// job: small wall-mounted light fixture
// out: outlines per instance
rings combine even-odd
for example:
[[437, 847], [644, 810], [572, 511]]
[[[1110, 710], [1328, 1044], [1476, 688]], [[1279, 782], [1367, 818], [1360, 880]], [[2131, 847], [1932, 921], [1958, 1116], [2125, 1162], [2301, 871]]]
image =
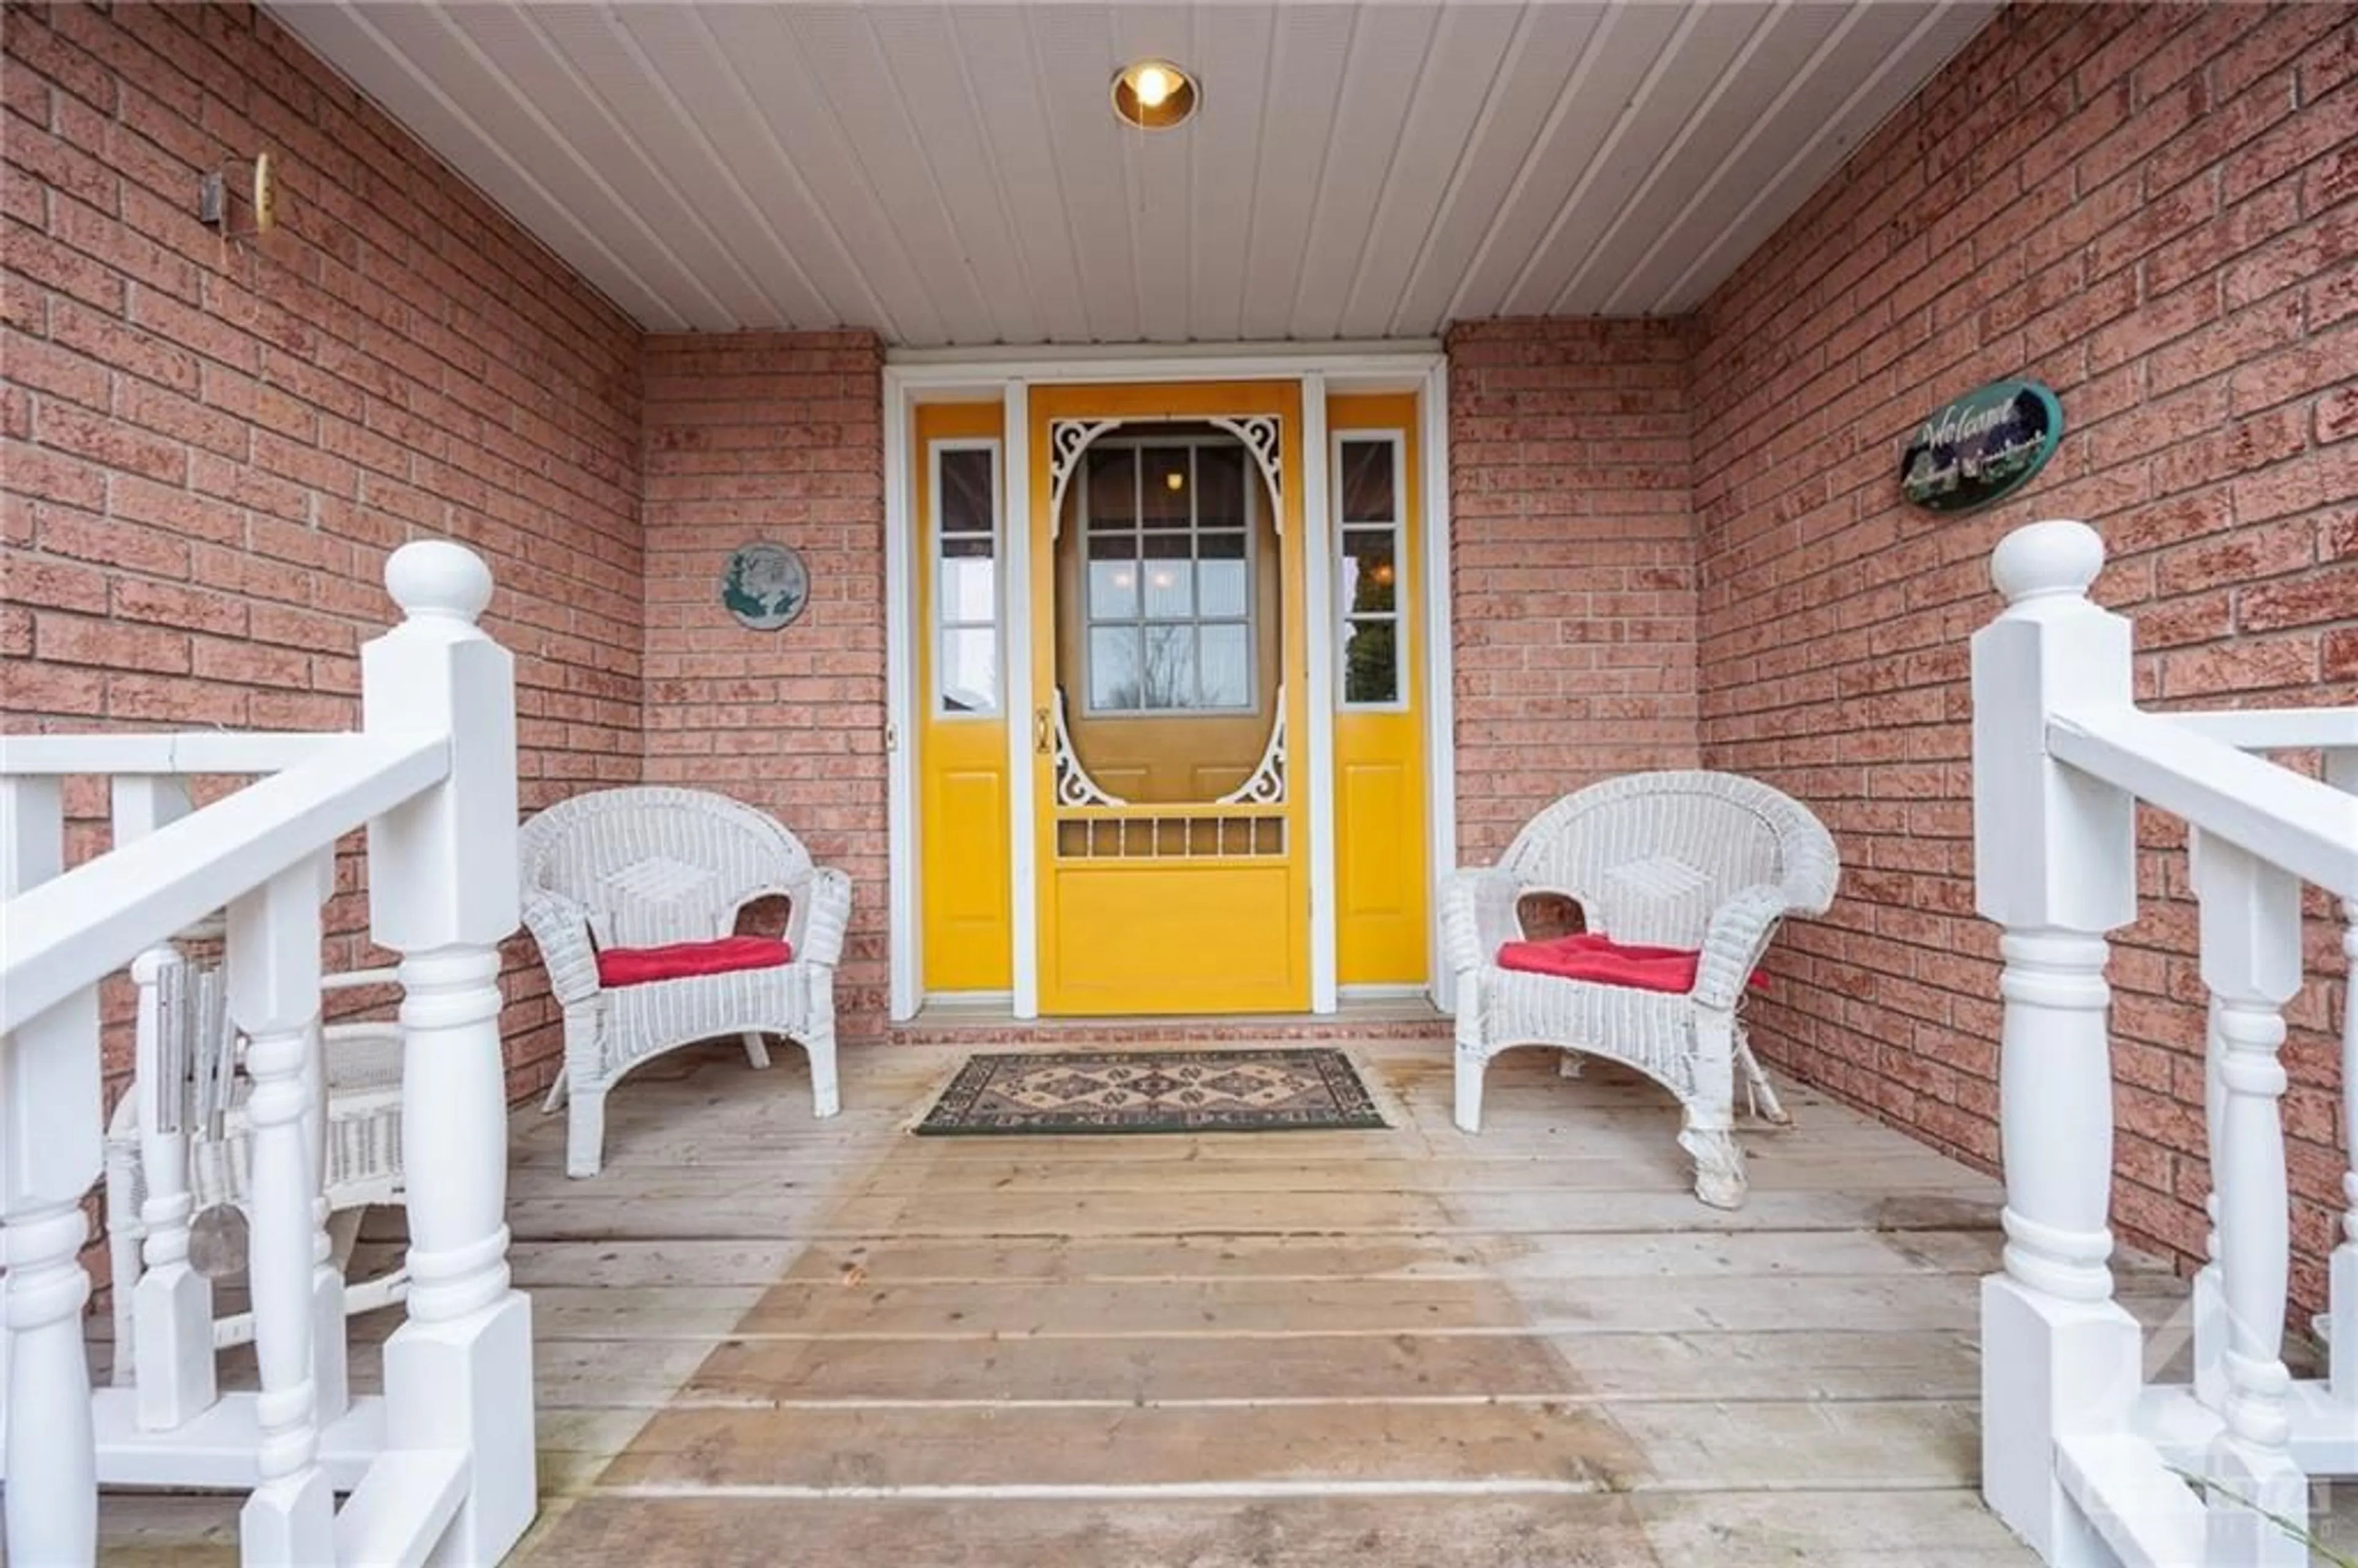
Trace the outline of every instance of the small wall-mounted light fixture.
[[1111, 88], [1113, 109], [1121, 121], [1142, 129], [1160, 129], [1178, 125], [1191, 115], [1197, 104], [1197, 85], [1184, 70], [1167, 59], [1149, 59], [1133, 62], [1116, 74]]
[[227, 170], [207, 173], [200, 182], [200, 220], [229, 238], [266, 233], [275, 225], [276, 198], [274, 168], [267, 151], [256, 154], [252, 163], [251, 184], [239, 193], [245, 198], [252, 215], [252, 227], [239, 231], [230, 226], [230, 200]]

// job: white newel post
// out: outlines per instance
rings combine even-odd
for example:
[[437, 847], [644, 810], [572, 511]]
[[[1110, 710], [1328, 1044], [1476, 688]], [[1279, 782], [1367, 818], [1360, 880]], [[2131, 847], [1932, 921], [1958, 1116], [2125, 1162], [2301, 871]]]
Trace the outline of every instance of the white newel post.
[[[2345, 1141], [2344, 1202], [2341, 1240], [2331, 1254], [2328, 1316], [2322, 1331], [2330, 1357], [2330, 1391], [2335, 1400], [2358, 1412], [2358, 900], [2344, 900], [2341, 906], [2344, 986], [2342, 1044], [2342, 1124]], [[2330, 752], [2324, 759], [2326, 781], [2346, 793], [2358, 796], [2358, 749]]]
[[[5, 1554], [17, 1563], [74, 1565], [95, 1562], [97, 1506], [95, 1440], [81, 1320], [91, 1288], [79, 1254], [89, 1235], [81, 1203], [100, 1174], [102, 1150], [99, 1012], [96, 989], [88, 988], [0, 1037], [0, 1258], [5, 1260], [5, 1297], [6, 1398], [0, 1415], [5, 1425]], [[0, 901], [60, 874], [63, 850], [62, 792], [57, 778], [0, 779]]]
[[2130, 922], [2136, 914], [2134, 800], [2048, 758], [2047, 719], [2056, 710], [2125, 707], [2132, 701], [2130, 624], [2086, 599], [2104, 561], [2101, 539], [2082, 523], [2044, 522], [2015, 531], [1996, 549], [1992, 575], [2008, 607], [1972, 639], [1976, 907], [2002, 928], [2001, 1138], [2006, 1190], [2004, 1272], [1985, 1279], [1982, 1301], [1983, 1487], [1986, 1501], [2053, 1568], [2112, 1563], [2109, 1552], [2057, 1479], [2056, 1440], [2072, 1433], [2119, 1430], [2141, 1382], [2140, 1328], [2113, 1299], [2108, 1223], [2113, 1141], [2105, 933]]
[[256, 1356], [260, 1374], [258, 1484], [240, 1516], [243, 1563], [298, 1568], [334, 1561], [334, 1504], [328, 1477], [318, 1463], [321, 1410], [314, 1262], [318, 1219], [308, 1122], [311, 1059], [319, 1046], [321, 905], [328, 891], [324, 855], [308, 857], [229, 905], [226, 973], [230, 1020], [245, 1037], [252, 1168], [248, 1257]]
[[[135, 1105], [145, 1191], [141, 1206], [141, 1266], [127, 1315], [132, 1342], [114, 1346], [119, 1378], [126, 1358], [132, 1369], [137, 1424], [145, 1431], [170, 1431], [213, 1405], [217, 1393], [212, 1286], [189, 1262], [189, 1227], [194, 1204], [189, 1183], [185, 1057], [165, 1061], [166, 1029], [160, 1008], [171, 1004], [188, 964], [177, 948], [165, 942], [135, 958], [131, 970], [145, 1000], [137, 1023]], [[128, 774], [113, 781], [112, 812], [115, 847], [135, 842], [189, 813], [193, 806], [181, 780]]]
[[448, 780], [370, 827], [370, 904], [375, 940], [400, 952], [410, 1284], [406, 1321], [385, 1346], [388, 1448], [395, 1450], [467, 1449], [471, 1454], [468, 1497], [430, 1562], [493, 1563], [516, 1541], [537, 1510], [529, 1299], [511, 1288], [504, 1216], [507, 1144], [498, 944], [519, 926], [513, 659], [474, 623], [491, 598], [492, 578], [479, 558], [453, 544], [426, 541], [403, 546], [387, 564], [386, 585], [407, 618], [363, 649], [364, 723], [370, 733], [449, 733], [452, 763]]
[[2201, 971], [2212, 997], [2218, 1043], [2219, 1143], [2212, 1152], [2218, 1226], [2219, 1296], [2224, 1311], [2223, 1432], [2206, 1455], [2209, 1478], [2238, 1499], [2213, 1496], [2208, 1510], [2208, 1561], [2247, 1568], [2304, 1568], [2309, 1549], [2262, 1514], [2299, 1520], [2307, 1514], [2307, 1481], [2288, 1450], [2290, 1376], [2281, 1357], [2289, 1268], [2288, 1194], [2280, 1102], [2288, 1080], [2277, 1056], [2286, 1034], [2280, 1009], [2300, 988], [2300, 885], [2291, 874], [2215, 836], [2197, 834], [2189, 847], [2199, 903]]

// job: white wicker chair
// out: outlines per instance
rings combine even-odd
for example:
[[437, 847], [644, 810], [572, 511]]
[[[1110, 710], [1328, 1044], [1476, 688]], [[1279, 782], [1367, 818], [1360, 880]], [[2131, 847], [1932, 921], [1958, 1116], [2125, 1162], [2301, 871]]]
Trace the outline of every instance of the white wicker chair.
[[[1541, 1044], [1624, 1063], [1671, 1090], [1685, 1109], [1680, 1143], [1695, 1160], [1697, 1197], [1717, 1207], [1738, 1207], [1746, 1191], [1742, 1154], [1731, 1133], [1735, 1074], [1741, 1067], [1771, 1119], [1784, 1119], [1736, 1018], [1746, 985], [1784, 914], [1822, 914], [1832, 903], [1840, 870], [1834, 845], [1824, 827], [1801, 805], [1758, 780], [1717, 772], [1679, 771], [1628, 774], [1561, 798], [1524, 827], [1494, 869], [1460, 871], [1444, 893], [1444, 931], [1456, 982], [1455, 1122], [1467, 1132], [1479, 1129], [1483, 1077], [1489, 1057], [1515, 1045]], [[1701, 951], [1693, 991], [1681, 995], [1505, 969], [1496, 962], [1502, 944], [1523, 937], [1520, 903], [1538, 892], [1567, 896], [1578, 904], [1587, 929], [1623, 942]], [[1577, 1056], [1566, 1054], [1566, 1073], [1577, 1072]]]
[[[251, 1083], [236, 1071], [238, 1039], [219, 1009], [219, 967], [192, 964], [168, 946], [135, 964], [137, 1054], [134, 1081], [114, 1108], [104, 1144], [105, 1195], [114, 1327], [114, 1383], [131, 1384], [136, 1359], [138, 1282], [144, 1271], [145, 1211], [151, 1195], [144, 1141], [157, 1131], [184, 1140], [184, 1172], [158, 1186], [167, 1201], [166, 1223], [184, 1228], [190, 1216], [224, 1203], [243, 1209], [251, 1197], [251, 1134], [243, 1107]], [[329, 1229], [338, 1269], [346, 1266], [367, 1206], [404, 1202], [402, 1043], [398, 1023], [389, 1021], [341, 1021], [321, 1029], [326, 1089], [323, 1183], [330, 1212]], [[398, 1264], [379, 1275], [346, 1283], [345, 1311], [354, 1315], [402, 1301], [407, 1296], [407, 1269]], [[254, 1328], [249, 1311], [215, 1316], [211, 1347], [252, 1342]], [[325, 992], [395, 985], [397, 971], [386, 968], [324, 977]], [[216, 1128], [197, 1116], [202, 1083], [222, 1073], [228, 1090]], [[142, 1115], [166, 1120], [143, 1134]], [[150, 1088], [168, 1080], [168, 1093], [156, 1098]], [[184, 1232], [170, 1250], [185, 1256]]]
[[[614, 1083], [637, 1065], [681, 1044], [741, 1033], [752, 1065], [767, 1066], [764, 1033], [785, 1034], [806, 1049], [817, 1117], [838, 1113], [834, 981], [850, 910], [850, 881], [840, 871], [816, 867], [803, 844], [774, 819], [727, 796], [684, 788], [646, 786], [591, 792], [552, 806], [523, 825], [520, 840], [525, 921], [538, 946], [564, 1016], [565, 1065], [546, 1105], [569, 1101], [568, 1173], [596, 1175], [602, 1160], [604, 1097]], [[776, 894], [788, 899], [791, 962], [769, 968], [665, 979], [610, 989], [600, 985], [597, 951], [713, 940], [730, 935], [741, 907]]]

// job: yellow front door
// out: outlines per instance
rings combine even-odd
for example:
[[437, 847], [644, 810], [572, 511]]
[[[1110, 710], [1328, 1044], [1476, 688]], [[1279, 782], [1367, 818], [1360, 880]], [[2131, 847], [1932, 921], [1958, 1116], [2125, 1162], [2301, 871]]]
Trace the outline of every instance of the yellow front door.
[[1040, 1010], [1049, 1014], [1296, 1011], [1309, 1005], [1305, 795], [1292, 774], [1287, 737], [1303, 735], [1307, 699], [1299, 384], [1271, 383], [1037, 387], [1030, 397], [1033, 721]]

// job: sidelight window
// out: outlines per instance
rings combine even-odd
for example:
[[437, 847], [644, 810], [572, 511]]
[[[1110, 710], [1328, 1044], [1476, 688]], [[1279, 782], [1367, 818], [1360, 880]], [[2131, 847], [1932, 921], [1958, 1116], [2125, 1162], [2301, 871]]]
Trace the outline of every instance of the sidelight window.
[[1402, 467], [1401, 444], [1397, 436], [1343, 436], [1336, 442], [1335, 499], [1336, 516], [1340, 706], [1347, 708], [1397, 708], [1403, 702], [1401, 649]]
[[1000, 712], [1001, 684], [1000, 629], [1001, 569], [996, 443], [936, 442], [933, 447], [934, 492], [937, 520], [934, 569], [936, 713], [953, 716], [990, 716]]

